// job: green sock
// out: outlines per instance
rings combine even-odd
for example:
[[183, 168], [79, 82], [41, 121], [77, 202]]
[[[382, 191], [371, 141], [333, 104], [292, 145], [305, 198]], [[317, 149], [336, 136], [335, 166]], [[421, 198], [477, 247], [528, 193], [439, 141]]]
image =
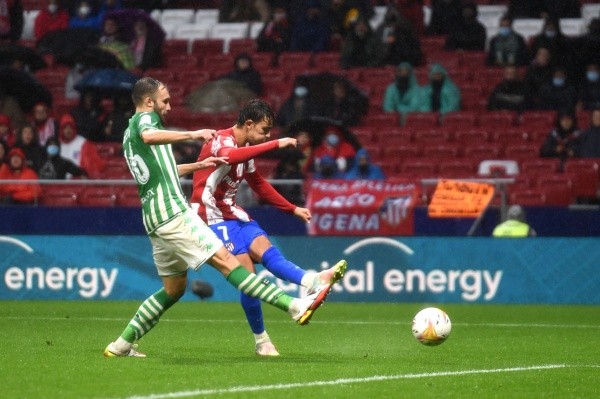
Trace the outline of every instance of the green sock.
[[174, 304], [178, 302], [169, 296], [163, 288], [161, 288], [142, 303], [135, 315], [123, 332], [120, 337], [126, 341], [132, 343], [136, 340], [138, 340], [155, 326], [164, 312]]
[[265, 279], [261, 279], [255, 274], [250, 272], [240, 265], [230, 272], [230, 273], [227, 277], [228, 282], [247, 295], [261, 300], [287, 312], [293, 299], [293, 298], [286, 294], [272, 283]]

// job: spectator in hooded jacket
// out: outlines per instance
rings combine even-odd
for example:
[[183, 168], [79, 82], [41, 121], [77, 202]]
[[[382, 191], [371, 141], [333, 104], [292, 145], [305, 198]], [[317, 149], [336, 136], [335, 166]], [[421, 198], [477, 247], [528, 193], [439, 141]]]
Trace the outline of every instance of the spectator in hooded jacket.
[[40, 102], [34, 105], [32, 112], [32, 117], [31, 122], [38, 134], [39, 144], [43, 147], [49, 138], [58, 135], [58, 121], [51, 116], [51, 111], [48, 104]]
[[15, 146], [23, 151], [27, 161], [27, 166], [34, 170], [37, 173], [43, 162], [45, 157], [43, 147], [39, 144], [38, 133], [32, 125], [27, 124], [22, 127], [19, 130], [16, 137]]
[[345, 173], [352, 164], [356, 153], [355, 148], [344, 138], [341, 130], [336, 126], [330, 126], [325, 129], [322, 142], [315, 148], [312, 154], [313, 164], [314, 170], [318, 171], [322, 171], [321, 164], [323, 159], [327, 156], [332, 158], [337, 165], [336, 172]]
[[23, 26], [24, 24], [23, 9], [21, 0], [3, 0], [0, 4], [0, 42], [6, 41], [11, 42], [15, 42], [19, 40], [22, 34]]
[[590, 64], [586, 66], [585, 77], [580, 85], [578, 93], [578, 108], [587, 110], [591, 110], [599, 106], [600, 106], [600, 69], [598, 64]]
[[426, 33], [432, 35], [446, 35], [455, 27], [459, 24], [461, 12], [461, 0], [431, 0], [431, 16], [429, 24], [426, 29]]
[[261, 74], [253, 67], [252, 58], [246, 53], [242, 53], [237, 55], [234, 61], [234, 70], [231, 72], [222, 76], [221, 79], [231, 79], [243, 83], [246, 87], [252, 91], [258, 96], [262, 95], [263, 89]]
[[48, 33], [51, 32], [66, 29], [68, 28], [69, 18], [68, 10], [63, 7], [60, 0], [48, 0], [46, 6], [41, 9], [34, 22], [34, 37], [37, 42]]
[[559, 21], [554, 19], [549, 19], [545, 21], [542, 31], [539, 34], [532, 37], [529, 46], [530, 58], [533, 58], [539, 48], [547, 48], [550, 52], [553, 60], [558, 64], [564, 65], [565, 63], [569, 61], [569, 48], [570, 44], [566, 36], [562, 33]]
[[351, 179], [358, 180], [356, 179], [369, 180], [385, 180], [385, 174], [379, 166], [372, 163], [367, 150], [361, 147], [356, 153], [353, 165], [344, 175], [344, 179]]
[[354, 87], [345, 79], [338, 79], [333, 82], [331, 94], [329, 95], [321, 114], [324, 117], [331, 119], [344, 126], [355, 126], [359, 124], [362, 116], [366, 114], [368, 110], [368, 99], [366, 95], [358, 89]]
[[293, 25], [291, 40], [290, 50], [298, 52], [320, 52], [328, 50], [330, 39], [330, 28], [327, 20], [322, 13], [322, 7], [319, 0], [308, 0], [306, 3], [306, 13], [298, 19]]
[[67, 178], [67, 176], [82, 177], [86, 177], [86, 173], [84, 169], [80, 168], [71, 161], [65, 158], [60, 155], [60, 142], [58, 137], [52, 137], [47, 140], [45, 147], [46, 157], [38, 173], [40, 179], [58, 179], [63, 180]]
[[444, 67], [439, 64], [433, 64], [430, 69], [428, 77], [429, 83], [421, 89], [419, 109], [422, 112], [437, 112], [444, 114], [460, 110], [461, 95], [459, 89], [452, 81]]
[[419, 111], [420, 109], [420, 95], [421, 89], [414, 74], [412, 67], [409, 63], [405, 62], [399, 65], [396, 69], [396, 74], [395, 81], [388, 86], [384, 94], [383, 105], [384, 112], [398, 112], [402, 114]]
[[461, 18], [459, 22], [456, 26], [450, 28], [449, 34], [445, 43], [444, 48], [448, 50], [485, 51], [486, 33], [486, 29], [481, 22], [477, 21], [477, 7], [475, 3], [468, 3], [463, 5]]
[[75, 121], [72, 115], [68, 114], [64, 114], [61, 118], [59, 127], [60, 155], [85, 170], [86, 174], [92, 178], [96, 178], [100, 176], [106, 165], [105, 161], [98, 153], [95, 144], [82, 136], [78, 135]]
[[14, 131], [11, 127], [11, 119], [8, 115], [0, 114], [0, 140], [6, 143], [11, 149], [14, 145], [16, 136]]
[[342, 68], [346, 69], [358, 67], [372, 67], [380, 65], [381, 57], [382, 45], [366, 20], [360, 18], [353, 23], [350, 30], [344, 39], [341, 50], [340, 62]]
[[536, 101], [540, 110], [571, 110], [575, 107], [577, 99], [577, 87], [570, 81], [564, 68], [560, 67], [556, 67], [553, 73], [551, 82], [548, 82], [541, 87]]
[[314, 179], [344, 179], [344, 173], [339, 171], [338, 163], [336, 162], [335, 158], [329, 155], [324, 155], [320, 160], [319, 164], [315, 168], [316, 170], [313, 176]]
[[575, 156], [576, 149], [582, 132], [577, 127], [577, 118], [571, 111], [559, 111], [557, 114], [556, 126], [548, 135], [540, 149], [540, 157], [559, 158], [563, 163], [569, 159]]
[[592, 111], [590, 127], [582, 132], [576, 152], [576, 156], [582, 158], [600, 158], [600, 107]]
[[551, 82], [554, 68], [554, 65], [550, 51], [544, 47], [540, 47], [537, 51], [535, 57], [526, 70], [525, 75], [525, 80], [532, 99], [532, 107], [537, 108], [538, 106], [539, 92], [542, 86], [547, 83]]
[[291, 25], [286, 9], [282, 6], [273, 7], [272, 17], [263, 27], [256, 40], [257, 42], [258, 51], [265, 52], [270, 52], [278, 54], [289, 50], [291, 43], [291, 34], [292, 30]]
[[[14, 148], [9, 152], [7, 162], [0, 167], [0, 180], [39, 180], [35, 171], [27, 166], [26, 162], [26, 158], [22, 150], [18, 148]], [[15, 204], [33, 204], [41, 194], [41, 188], [39, 184], [11, 183], [9, 184], [0, 184], [0, 201], [4, 203]]]

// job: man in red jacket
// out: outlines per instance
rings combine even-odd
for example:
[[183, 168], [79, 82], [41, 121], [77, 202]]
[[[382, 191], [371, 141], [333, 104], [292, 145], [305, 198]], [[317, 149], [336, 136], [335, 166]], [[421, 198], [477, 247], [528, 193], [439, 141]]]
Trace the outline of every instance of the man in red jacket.
[[24, 204], [34, 203], [41, 194], [41, 188], [39, 184], [33, 183], [28, 184], [24, 183], [12, 183], [4, 184], [1, 180], [38, 180], [38, 177], [34, 170], [30, 168], [26, 165], [26, 158], [23, 152], [20, 148], [13, 148], [8, 155], [8, 162], [2, 165], [0, 169], [0, 194], [1, 202], [5, 203]]

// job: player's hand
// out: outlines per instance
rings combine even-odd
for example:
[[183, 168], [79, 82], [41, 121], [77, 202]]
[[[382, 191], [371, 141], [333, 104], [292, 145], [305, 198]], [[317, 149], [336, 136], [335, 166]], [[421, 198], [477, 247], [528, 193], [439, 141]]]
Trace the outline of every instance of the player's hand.
[[294, 215], [295, 216], [302, 220], [306, 223], [310, 223], [312, 217], [311, 213], [309, 209], [300, 207], [296, 207], [293, 213]]
[[200, 130], [192, 131], [191, 133], [192, 139], [197, 140], [201, 140], [205, 142], [213, 138], [216, 134], [216, 130], [210, 129], [202, 129]]
[[228, 162], [228, 157], [215, 157], [211, 156], [197, 163], [198, 169], [204, 169], [221, 165], [229, 163]]
[[280, 138], [282, 139], [278, 139], [279, 147], [280, 148], [292, 147], [296, 147], [297, 145], [297, 140], [294, 138]]

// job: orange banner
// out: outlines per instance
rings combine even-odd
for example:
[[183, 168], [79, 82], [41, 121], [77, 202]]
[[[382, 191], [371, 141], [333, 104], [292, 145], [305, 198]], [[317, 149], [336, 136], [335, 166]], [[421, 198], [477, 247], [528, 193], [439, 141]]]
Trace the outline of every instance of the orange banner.
[[436, 217], [477, 217], [484, 211], [494, 195], [494, 185], [486, 183], [482, 183], [452, 180], [439, 180], [431, 201], [428, 207], [428, 216], [433, 218]]

